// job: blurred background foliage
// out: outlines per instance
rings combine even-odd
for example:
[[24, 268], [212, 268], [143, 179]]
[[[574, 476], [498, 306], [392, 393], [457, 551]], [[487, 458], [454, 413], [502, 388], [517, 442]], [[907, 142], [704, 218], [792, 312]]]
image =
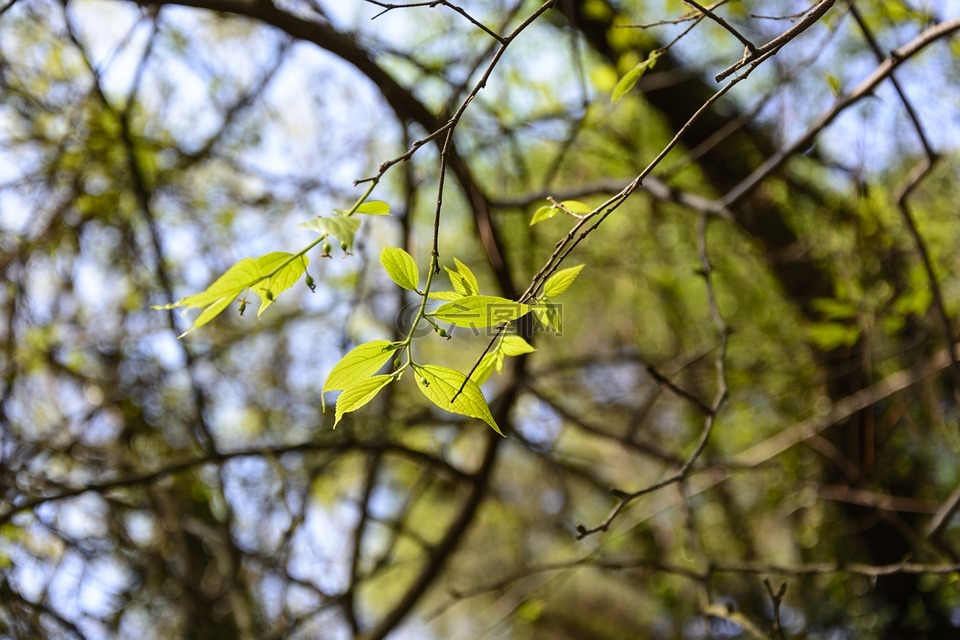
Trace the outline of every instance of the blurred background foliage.
[[[887, 79], [824, 127], [819, 118], [877, 67], [881, 56], [960, 14], [956, 1], [840, 2], [698, 119], [640, 188], [579, 245], [563, 266], [587, 265], [563, 300], [563, 334], [534, 333], [535, 353], [518, 359], [484, 386], [506, 440], [481, 423], [431, 409], [407, 378], [332, 430], [333, 414], [320, 411], [322, 381], [342, 354], [361, 341], [398, 338], [412, 299], [390, 282], [377, 261], [382, 246], [404, 246], [425, 270], [432, 242], [441, 151], [430, 143], [388, 171], [373, 196], [391, 203], [393, 216], [365, 220], [352, 256], [310, 257], [316, 292], [299, 283], [258, 319], [231, 311], [178, 342], [193, 319], [150, 309], [198, 291], [243, 257], [299, 249], [312, 239], [297, 223], [351, 205], [363, 189], [354, 185], [444, 123], [478, 82], [499, 43], [475, 23], [506, 35], [537, 9], [539, 2], [499, 0], [391, 8], [373, 2], [239, 1], [7, 0], [0, 10], [0, 635], [10, 638], [750, 638], [955, 638], [960, 631], [959, 532], [952, 518], [960, 479], [956, 368], [946, 354], [955, 341], [960, 298], [957, 187], [960, 164], [960, 41], [947, 34], [904, 62], [898, 74], [904, 100]], [[564, 215], [531, 227], [530, 217], [549, 195], [599, 206], [641, 172], [720, 85], [712, 77], [744, 56], [744, 46], [727, 29], [678, 0], [560, 0], [517, 36], [456, 127], [440, 231], [441, 264], [469, 263], [484, 293], [517, 297], [576, 221]], [[715, 3], [714, 12], [758, 45], [795, 25], [811, 2], [744, 0]], [[429, 331], [415, 345], [418, 360], [469, 370], [488, 340], [459, 329], [448, 342]], [[609, 101], [616, 80], [659, 47], [665, 55], [619, 103]], [[728, 194], [782, 148], [785, 161], [735, 200]], [[812, 129], [810, 145], [791, 146]]]

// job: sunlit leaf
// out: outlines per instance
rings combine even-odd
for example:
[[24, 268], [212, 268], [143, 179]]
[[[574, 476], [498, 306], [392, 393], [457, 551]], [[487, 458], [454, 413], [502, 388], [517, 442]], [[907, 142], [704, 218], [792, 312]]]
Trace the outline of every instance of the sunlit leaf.
[[[464, 373], [448, 368], [434, 365], [414, 365], [418, 387], [425, 396], [438, 407], [449, 412], [479, 419], [485, 422], [499, 434], [503, 435], [494, 419], [478, 384], [473, 380], [467, 379]], [[453, 399], [462, 385], [463, 391]]]
[[343, 356], [331, 371], [324, 384], [322, 392], [342, 390], [354, 385], [358, 382], [372, 376], [390, 359], [397, 346], [386, 340], [376, 340], [359, 345]]
[[568, 200], [560, 203], [563, 208], [572, 213], [580, 215], [589, 213], [594, 209], [591, 206], [579, 201], [573, 200]]
[[390, 208], [388, 203], [377, 200], [373, 200], [362, 203], [356, 210], [355, 213], [370, 215], [390, 215]]
[[250, 288], [261, 298], [261, 304], [258, 311], [258, 318], [265, 309], [272, 304], [279, 294], [293, 286], [301, 277], [305, 271], [308, 263], [306, 256], [296, 256], [283, 252], [275, 252], [262, 256], [256, 260], [258, 270], [261, 276], [268, 276]]
[[191, 308], [206, 307], [219, 301], [224, 297], [234, 297], [247, 288], [251, 286], [259, 279], [260, 275], [255, 259], [247, 258], [238, 262], [231, 267], [205, 290], [200, 293], [188, 296], [170, 304], [154, 307], [158, 309], [168, 309], [182, 307]]
[[454, 291], [464, 296], [473, 296], [479, 294], [479, 288], [477, 279], [469, 267], [455, 258], [454, 259], [457, 270], [457, 272], [445, 267], [451, 282]]
[[450, 301], [459, 299], [464, 297], [464, 295], [453, 291], [431, 291], [428, 296], [429, 298], [442, 301]]
[[198, 329], [211, 321], [221, 313], [235, 300], [235, 296], [225, 296], [204, 309], [195, 321], [192, 327], [178, 336], [180, 338]]
[[531, 226], [554, 217], [559, 213], [559, 209], [557, 207], [550, 205], [546, 205], [538, 208], [535, 212], [529, 224]]
[[538, 322], [544, 329], [558, 331], [562, 328], [559, 325], [559, 316], [555, 305], [543, 305], [533, 307], [532, 311]]
[[559, 296], [567, 290], [578, 276], [584, 265], [582, 264], [574, 267], [561, 270], [553, 274], [545, 283], [543, 292], [546, 297], [553, 298]]
[[384, 387], [396, 378], [392, 375], [377, 375], [358, 382], [344, 389], [337, 399], [334, 428], [336, 427], [344, 414], [357, 410], [371, 401]]
[[531, 353], [537, 350], [519, 335], [505, 335], [498, 349], [508, 356], [518, 356], [522, 354]]
[[342, 216], [324, 217], [317, 217], [298, 224], [299, 227], [338, 238], [349, 246], [353, 245], [356, 233], [359, 228], [361, 222], [359, 218]]
[[481, 385], [489, 378], [496, 366], [498, 354], [497, 352], [491, 352], [483, 355], [480, 361], [470, 377], [476, 384]]
[[307, 261], [305, 256], [296, 257], [292, 254], [281, 252], [275, 252], [256, 258], [245, 258], [231, 267], [204, 291], [181, 299], [174, 303], [153, 307], [157, 309], [167, 309], [179, 307], [190, 308], [204, 307], [204, 311], [196, 319], [191, 329], [180, 336], [181, 337], [207, 324], [222, 312], [247, 289], [254, 291], [262, 300], [258, 316], [275, 300], [277, 296], [295, 283], [305, 272]]
[[510, 322], [522, 316], [530, 311], [531, 307], [502, 297], [473, 295], [460, 298], [442, 305], [430, 315], [443, 322], [448, 322], [456, 326], [467, 327], [485, 327]]
[[405, 289], [416, 291], [419, 283], [419, 270], [413, 257], [403, 249], [392, 247], [386, 247], [381, 251], [380, 261], [387, 273], [396, 284]]

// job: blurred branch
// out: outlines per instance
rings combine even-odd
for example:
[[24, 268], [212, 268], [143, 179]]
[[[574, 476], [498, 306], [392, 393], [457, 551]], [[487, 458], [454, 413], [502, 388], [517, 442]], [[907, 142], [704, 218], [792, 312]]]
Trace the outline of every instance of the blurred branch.
[[715, 76], [715, 81], [720, 82], [736, 71], [751, 63], [757, 62], [772, 53], [774, 54], [816, 22], [833, 6], [836, 0], [821, 0], [818, 4], [809, 10], [805, 17], [783, 33], [766, 44], [755, 48], [749, 46], [744, 56], [741, 60]]
[[450, 464], [421, 451], [405, 447], [395, 442], [383, 441], [366, 442], [346, 440], [334, 443], [307, 442], [298, 444], [261, 447], [229, 452], [218, 451], [170, 465], [154, 471], [63, 490], [57, 494], [32, 498], [15, 505], [9, 505], [4, 513], [0, 514], [0, 525], [8, 523], [15, 514], [34, 509], [41, 505], [79, 496], [89, 491], [100, 492], [149, 484], [163, 478], [185, 472], [207, 464], [220, 464], [230, 460], [249, 457], [263, 457], [280, 456], [285, 454], [323, 451], [337, 453], [356, 449], [373, 452], [394, 453], [437, 469], [461, 481], [474, 478]]
[[763, 181], [783, 165], [788, 159], [801, 152], [812, 144], [817, 136], [844, 111], [866, 97], [898, 67], [928, 46], [960, 30], [960, 17], [927, 28], [912, 40], [893, 51], [871, 74], [838, 100], [822, 117], [791, 145], [773, 155], [722, 198], [721, 202], [724, 207], [733, 207], [744, 198]]

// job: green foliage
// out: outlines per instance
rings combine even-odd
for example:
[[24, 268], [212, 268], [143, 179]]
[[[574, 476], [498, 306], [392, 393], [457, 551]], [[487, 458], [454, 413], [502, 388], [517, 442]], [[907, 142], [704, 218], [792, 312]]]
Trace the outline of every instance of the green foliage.
[[205, 325], [215, 318], [244, 292], [251, 289], [261, 300], [258, 316], [274, 301], [279, 294], [288, 289], [305, 273], [308, 261], [305, 255], [273, 252], [257, 258], [245, 258], [231, 267], [204, 291], [181, 299], [171, 304], [152, 307], [156, 309], [189, 308], [205, 308], [193, 324], [192, 328], [180, 335], [181, 337]]
[[344, 414], [359, 409], [368, 403], [388, 384], [397, 378], [393, 375], [378, 375], [366, 379], [362, 379], [349, 386], [345, 387], [337, 400], [334, 428], [338, 424]]
[[349, 247], [352, 247], [357, 232], [360, 226], [360, 220], [356, 218], [339, 215], [340, 216], [326, 217], [319, 216], [310, 220], [300, 223], [299, 227], [320, 233], [322, 237], [331, 236], [339, 239]]
[[481, 358], [470, 377], [476, 384], [481, 385], [487, 380], [494, 370], [501, 373], [505, 356], [516, 356], [534, 352], [535, 348], [519, 335], [506, 335], [497, 341], [497, 346]]
[[398, 346], [386, 340], [376, 340], [359, 345], [346, 354], [332, 369], [322, 389], [323, 393], [329, 391], [344, 390], [368, 378], [378, 371], [389, 359]]
[[[495, 348], [480, 359], [469, 378], [463, 373], [442, 366], [417, 364], [412, 356], [413, 336], [421, 321], [430, 322], [438, 336], [452, 338], [438, 323], [445, 322], [460, 327], [479, 328], [506, 325], [537, 308], [496, 296], [480, 295], [478, 280], [470, 268], [454, 257], [455, 270], [445, 267], [453, 291], [430, 292], [437, 267], [433, 261], [427, 271], [427, 283], [424, 291], [418, 291], [420, 272], [414, 257], [399, 247], [386, 247], [381, 251], [380, 263], [397, 286], [421, 295], [421, 303], [409, 333], [403, 341], [376, 340], [359, 345], [346, 354], [334, 367], [323, 386], [323, 391], [341, 391], [336, 406], [335, 427], [345, 414], [359, 409], [368, 403], [388, 384], [401, 378], [407, 367], [413, 367], [419, 388], [430, 401], [446, 411], [482, 420], [502, 435], [490, 412], [479, 386], [489, 377], [493, 370], [502, 371], [504, 358], [533, 352], [534, 348], [519, 335], [498, 335]], [[584, 265], [557, 272], [547, 283], [554, 295], [559, 295], [570, 286]], [[391, 374], [374, 375], [392, 358], [394, 370]], [[425, 306], [430, 298], [445, 302], [429, 313]]]
[[407, 290], [416, 291], [419, 284], [419, 270], [413, 257], [403, 249], [392, 247], [386, 247], [381, 252], [380, 261], [390, 277], [397, 285]]
[[479, 294], [479, 287], [477, 279], [471, 270], [464, 264], [455, 258], [456, 272], [444, 266], [447, 273], [454, 291], [461, 296], [473, 296]]
[[572, 284], [577, 277], [585, 265], [581, 264], [574, 267], [561, 270], [552, 275], [544, 285], [543, 294], [548, 298], [556, 297], [564, 293]]
[[[183, 298], [173, 303], [152, 307], [156, 309], [189, 308], [204, 308], [191, 327], [181, 337], [207, 324], [225, 310], [235, 300], [240, 301], [241, 314], [246, 306], [245, 292], [252, 291], [260, 298], [261, 303], [257, 313], [258, 317], [273, 303], [280, 294], [294, 285], [306, 272], [308, 264], [307, 252], [321, 242], [322, 257], [329, 257], [332, 248], [326, 237], [339, 238], [343, 252], [349, 254], [360, 226], [360, 219], [353, 217], [354, 213], [380, 216], [389, 214], [389, 205], [382, 201], [363, 201], [369, 191], [349, 210], [335, 209], [332, 217], [317, 217], [301, 223], [300, 227], [321, 233], [319, 238], [297, 253], [273, 252], [257, 258], [245, 258], [231, 267], [203, 292]], [[419, 276], [413, 259], [406, 260], [401, 256], [392, 253], [391, 262], [399, 271], [387, 269], [392, 278], [401, 272], [406, 283], [413, 281], [411, 288], [415, 290]], [[307, 274], [307, 285], [312, 291], [315, 286], [312, 278]]]
[[376, 216], [390, 215], [390, 209], [389, 204], [383, 201], [375, 200], [370, 200], [362, 203], [355, 209], [355, 213], [370, 215], [378, 215]]
[[438, 407], [446, 411], [483, 420], [500, 435], [504, 435], [495, 421], [477, 383], [469, 379], [462, 372], [436, 365], [413, 365], [418, 386], [422, 393]]
[[611, 94], [611, 102], [616, 103], [620, 101], [624, 95], [634, 88], [636, 84], [646, 72], [654, 67], [662, 52], [656, 50], [651, 52], [647, 58], [637, 64], [631, 69], [618, 81]]
[[428, 315], [439, 321], [449, 323], [459, 327], [478, 328], [493, 326], [514, 321], [527, 313], [532, 309], [529, 305], [519, 303], [497, 296], [473, 295], [467, 295], [446, 303]]
[[562, 211], [575, 216], [581, 216], [590, 213], [593, 209], [588, 205], [579, 201], [573, 200], [568, 200], [557, 203], [555, 202], [550, 205], [544, 205], [536, 210], [529, 224], [533, 226], [543, 221], [551, 219]]

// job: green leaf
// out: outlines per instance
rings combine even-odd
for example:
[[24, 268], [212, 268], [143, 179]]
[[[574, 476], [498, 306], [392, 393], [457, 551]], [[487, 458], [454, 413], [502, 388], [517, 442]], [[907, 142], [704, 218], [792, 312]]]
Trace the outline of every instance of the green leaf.
[[507, 356], [518, 356], [522, 354], [531, 353], [537, 350], [532, 346], [522, 337], [515, 335], [506, 335], [503, 339], [499, 347], [500, 351]]
[[429, 298], [442, 301], [450, 301], [459, 299], [464, 297], [464, 295], [453, 291], [443, 291], [433, 292], [431, 291], [428, 296]]
[[485, 327], [510, 322], [524, 315], [530, 311], [531, 307], [525, 304], [517, 303], [502, 297], [474, 295], [460, 298], [442, 305], [430, 315], [441, 321], [464, 327]]
[[503, 356], [498, 352], [491, 352], [484, 355], [473, 372], [470, 377], [476, 384], [481, 385], [487, 380], [497, 365], [498, 355]]
[[[445, 367], [433, 365], [413, 365], [416, 374], [417, 384], [423, 394], [436, 406], [446, 411], [479, 419], [485, 422], [499, 434], [503, 435], [492, 415], [480, 388], [476, 382], [466, 378], [465, 374]], [[462, 385], [464, 391], [453, 399]]]
[[359, 382], [344, 389], [337, 400], [334, 429], [344, 414], [357, 410], [371, 401], [386, 385], [395, 380], [395, 376], [388, 374], [384, 375], [377, 375]]
[[811, 306], [820, 313], [822, 317], [829, 320], [840, 319], [849, 319], [856, 318], [858, 314], [856, 307], [851, 302], [827, 298], [817, 298], [811, 301]]
[[559, 318], [555, 306], [551, 305], [547, 306], [535, 306], [532, 310], [538, 321], [544, 328], [558, 331], [562, 328], [559, 325]]
[[274, 252], [257, 258], [256, 262], [258, 270], [262, 276], [273, 273], [250, 288], [261, 298], [261, 304], [257, 315], [260, 316], [266, 308], [272, 304], [279, 294], [293, 286], [305, 272], [308, 262], [306, 256], [296, 257], [292, 254], [283, 252]]
[[825, 350], [831, 350], [843, 346], [851, 347], [860, 338], [861, 330], [857, 325], [848, 325], [831, 322], [825, 322], [823, 323], [814, 323], [807, 327], [807, 335], [816, 345]]
[[317, 217], [298, 224], [299, 227], [338, 238], [349, 246], [353, 245], [356, 232], [359, 228], [361, 221], [357, 218], [340, 215], [331, 217]]
[[472, 271], [464, 264], [454, 257], [457, 272], [445, 267], [454, 290], [456, 292], [464, 296], [471, 296], [479, 294], [479, 289], [478, 282]]
[[557, 207], [550, 205], [546, 205], [538, 208], [535, 212], [528, 226], [532, 226], [546, 220], [553, 218], [559, 213], [559, 209]]
[[413, 257], [403, 249], [392, 247], [386, 247], [381, 251], [380, 262], [396, 284], [407, 290], [416, 291], [420, 278], [417, 265]]
[[576, 214], [586, 214], [593, 211], [592, 207], [582, 202], [574, 200], [568, 200], [560, 203], [561, 206], [571, 213]]
[[203, 312], [198, 316], [191, 328], [178, 336], [178, 339], [183, 337], [189, 333], [198, 329], [212, 320], [225, 310], [235, 299], [233, 295], [224, 297], [205, 308]]
[[356, 209], [355, 213], [370, 215], [390, 215], [390, 209], [389, 204], [383, 201], [376, 200], [372, 200], [363, 203]]
[[153, 307], [157, 309], [168, 309], [180, 307], [191, 308], [203, 307], [204, 311], [196, 319], [191, 329], [183, 333], [181, 337], [207, 324], [221, 313], [246, 289], [252, 289], [261, 299], [261, 305], [257, 317], [275, 300], [277, 296], [298, 281], [306, 270], [307, 260], [305, 255], [295, 259], [293, 254], [281, 252], [274, 252], [257, 258], [246, 258], [233, 265], [204, 291], [181, 299], [171, 304]]
[[584, 265], [582, 264], [574, 267], [561, 270], [553, 274], [545, 283], [543, 292], [546, 297], [553, 298], [560, 295], [565, 292], [578, 276]]
[[253, 285], [260, 277], [256, 262], [253, 258], [247, 258], [238, 262], [231, 267], [205, 290], [200, 293], [185, 297], [173, 303], [155, 307], [159, 309], [169, 309], [181, 307], [192, 308], [207, 307], [218, 302], [225, 297], [235, 297], [243, 290]]
[[[391, 357], [396, 348], [394, 344], [386, 340], [376, 340], [359, 345], [343, 356], [331, 371], [323, 386], [322, 393], [329, 391], [343, 390], [356, 384], [360, 381], [373, 376]], [[325, 403], [322, 399], [323, 407], [325, 411]]]
[[614, 88], [611, 95], [611, 103], [618, 103], [622, 97], [632, 89], [648, 69], [653, 69], [660, 54], [658, 51], [652, 51], [647, 59], [637, 64], [620, 79]]

